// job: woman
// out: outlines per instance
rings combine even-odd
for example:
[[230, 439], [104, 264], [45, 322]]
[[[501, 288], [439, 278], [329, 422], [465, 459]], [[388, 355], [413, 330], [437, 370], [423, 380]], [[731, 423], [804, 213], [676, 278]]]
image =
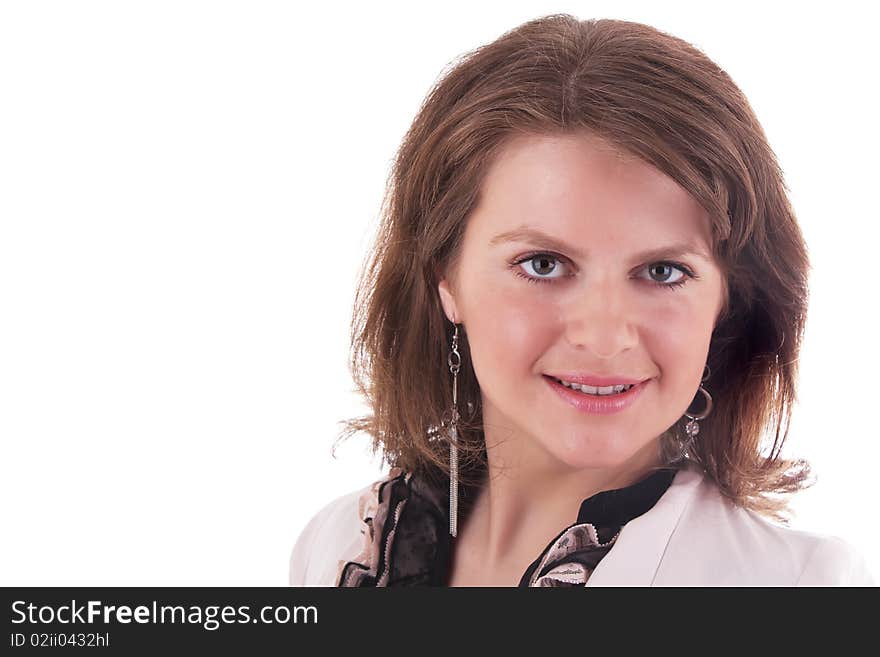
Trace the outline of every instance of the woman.
[[729, 76], [690, 44], [642, 24], [555, 15], [528, 22], [462, 59], [433, 89], [399, 148], [378, 243], [356, 299], [353, 370], [373, 415], [348, 421], [346, 435], [365, 430], [392, 467], [386, 477], [323, 506], [304, 528], [291, 555], [290, 584], [340, 586], [873, 585], [863, 558], [843, 540], [785, 527], [786, 500], [779, 496], [808, 487], [809, 463], [780, 457], [796, 390], [797, 360], [806, 316], [808, 257], [775, 157], [749, 104]]

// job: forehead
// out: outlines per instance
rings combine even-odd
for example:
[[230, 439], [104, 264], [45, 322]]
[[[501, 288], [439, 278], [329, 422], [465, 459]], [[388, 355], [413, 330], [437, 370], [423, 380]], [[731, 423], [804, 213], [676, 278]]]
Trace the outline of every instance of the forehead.
[[480, 192], [480, 200], [468, 228], [482, 237], [524, 226], [535, 227], [587, 248], [589, 243], [631, 241], [641, 246], [654, 240], [694, 240], [710, 246], [711, 230], [706, 212], [694, 198], [671, 178], [645, 161], [621, 151], [605, 140], [590, 132], [565, 135], [520, 135], [506, 141], [489, 167]]

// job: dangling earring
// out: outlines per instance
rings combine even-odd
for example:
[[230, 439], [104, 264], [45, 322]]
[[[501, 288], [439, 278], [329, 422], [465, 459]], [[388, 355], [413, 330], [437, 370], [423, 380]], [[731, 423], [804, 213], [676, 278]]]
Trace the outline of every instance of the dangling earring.
[[[673, 461], [679, 460], [685, 456], [700, 428], [698, 421], [706, 418], [711, 412], [713, 405], [712, 397], [701, 384], [698, 391], [706, 397], [706, 407], [702, 413], [698, 415], [691, 415], [686, 410], [685, 415], [690, 420], [685, 427], [685, 431], [687, 438], [681, 445], [680, 452]], [[705, 367], [705, 373], [700, 382], [705, 382], [709, 377], [711, 373], [708, 363]]]
[[457, 443], [458, 437], [457, 424], [459, 417], [457, 406], [457, 376], [460, 369], [461, 359], [458, 349], [458, 326], [456, 323], [452, 341], [452, 346], [447, 361], [450, 371], [453, 376], [451, 424], [449, 433], [450, 437], [450, 483], [449, 506], [449, 532], [454, 538], [457, 534], [458, 488], [458, 462]]

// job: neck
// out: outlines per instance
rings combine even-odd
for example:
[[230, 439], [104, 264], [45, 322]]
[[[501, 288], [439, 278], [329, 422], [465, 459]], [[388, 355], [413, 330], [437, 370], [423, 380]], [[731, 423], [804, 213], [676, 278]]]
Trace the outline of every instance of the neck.
[[485, 435], [489, 470], [485, 483], [476, 494], [472, 508], [461, 529], [461, 537], [467, 536], [471, 558], [485, 565], [487, 570], [524, 570], [559, 532], [576, 521], [581, 502], [599, 492], [626, 487], [643, 479], [660, 465], [656, 442], [652, 442], [625, 463], [614, 467], [571, 468], [548, 453], [535, 441], [526, 437], [505, 436], [501, 441], [490, 434]]

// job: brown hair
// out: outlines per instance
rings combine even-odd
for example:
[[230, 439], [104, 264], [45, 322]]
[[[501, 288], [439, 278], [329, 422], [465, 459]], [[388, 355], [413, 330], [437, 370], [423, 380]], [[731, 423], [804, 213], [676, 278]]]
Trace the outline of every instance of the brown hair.
[[[389, 464], [439, 479], [448, 476], [448, 426], [452, 384], [447, 362], [453, 327], [444, 316], [437, 289], [438, 272], [454, 271], [468, 216], [477, 204], [483, 178], [492, 159], [509, 137], [518, 134], [568, 134], [585, 130], [602, 137], [621, 151], [641, 158], [675, 180], [705, 208], [712, 224], [713, 252], [726, 277], [726, 301], [710, 342], [708, 362], [712, 375], [703, 385], [712, 395], [715, 407], [702, 424], [686, 459], [697, 463], [731, 501], [787, 524], [787, 500], [771, 496], [807, 488], [811, 468], [806, 461], [780, 458], [796, 393], [797, 363], [807, 311], [809, 259], [777, 160], [749, 103], [728, 75], [692, 44], [643, 24], [609, 19], [579, 20], [565, 13], [531, 20], [465, 55], [434, 85], [402, 141], [388, 181], [375, 248], [362, 265], [352, 324], [351, 368], [358, 387], [373, 413], [346, 421], [340, 440], [360, 430], [371, 434], [373, 453], [380, 449]], [[467, 336], [460, 331], [461, 370], [458, 376], [460, 477], [465, 486], [479, 483], [487, 469], [480, 392], [470, 361]], [[664, 452], [675, 435], [683, 435], [684, 417], [662, 435]]]

